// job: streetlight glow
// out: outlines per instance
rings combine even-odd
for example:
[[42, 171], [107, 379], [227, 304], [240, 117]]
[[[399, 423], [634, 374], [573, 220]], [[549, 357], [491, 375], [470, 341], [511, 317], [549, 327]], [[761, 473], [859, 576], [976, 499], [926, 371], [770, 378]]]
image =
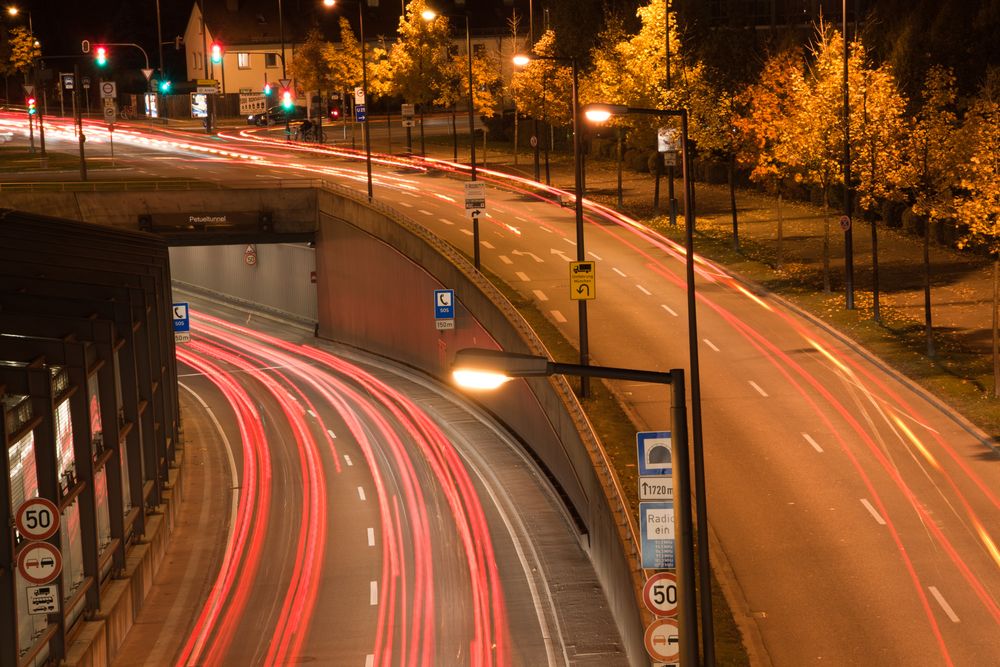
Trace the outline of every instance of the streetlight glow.
[[426, 21], [430, 21], [434, 20], [437, 16], [436, 12], [430, 9], [426, 9], [421, 13], [421, 17]]
[[585, 117], [590, 121], [596, 123], [604, 123], [608, 121], [612, 115], [610, 111], [605, 110], [585, 109], [584, 112]]
[[16, 16], [19, 14], [20, 10], [18, 7], [14, 6], [9, 6], [7, 9], [7, 13], [11, 16]]
[[323, 2], [324, 6], [329, 7], [327, 8], [335, 6], [336, 2], [336, 0], [323, 0]]
[[517, 66], [522, 67], [526, 66], [531, 60], [529, 56], [521, 54], [517, 54], [512, 59], [513, 63]]
[[469, 368], [460, 368], [452, 371], [452, 376], [456, 384], [463, 388], [477, 390], [494, 390], [513, 378], [504, 374], [492, 371], [477, 370]]

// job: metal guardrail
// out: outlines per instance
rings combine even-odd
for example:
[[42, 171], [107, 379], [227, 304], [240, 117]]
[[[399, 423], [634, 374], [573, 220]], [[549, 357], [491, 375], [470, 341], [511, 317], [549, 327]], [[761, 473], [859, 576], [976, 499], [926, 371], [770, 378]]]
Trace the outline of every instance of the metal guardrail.
[[137, 181], [48, 181], [26, 182], [0, 182], [0, 192], [113, 192], [136, 191], [220, 190], [243, 189], [302, 189], [328, 187], [332, 185], [317, 179], [276, 179], [278, 180], [216, 182], [199, 180], [159, 180]]

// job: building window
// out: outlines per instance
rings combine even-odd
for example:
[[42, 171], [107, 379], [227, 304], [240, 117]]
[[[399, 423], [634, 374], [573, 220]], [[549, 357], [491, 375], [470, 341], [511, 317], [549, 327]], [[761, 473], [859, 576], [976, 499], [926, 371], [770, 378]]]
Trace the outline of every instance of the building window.
[[248, 69], [251, 67], [250, 62], [250, 54], [241, 52], [237, 54], [238, 64], [238, 69]]
[[201, 61], [201, 54], [196, 52], [192, 53], [193, 65], [193, 69], [197, 70], [202, 68]]
[[276, 68], [278, 65], [278, 58], [276, 53], [265, 53], [265, 67], [270, 68]]

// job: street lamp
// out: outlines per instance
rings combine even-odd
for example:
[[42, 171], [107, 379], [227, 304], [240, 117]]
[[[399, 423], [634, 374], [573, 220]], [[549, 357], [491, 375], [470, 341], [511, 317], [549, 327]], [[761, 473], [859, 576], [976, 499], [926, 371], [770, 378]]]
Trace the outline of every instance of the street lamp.
[[[359, 37], [361, 54], [362, 74], [362, 88], [364, 100], [367, 106], [367, 88], [368, 84], [367, 73], [366, 45], [363, 19], [365, 4], [371, 0], [358, 0], [359, 18]], [[366, 160], [367, 184], [367, 191], [369, 203], [373, 200], [373, 189], [371, 159], [371, 142], [367, 108], [366, 109], [363, 126]], [[336, 0], [323, 0], [324, 7], [331, 8], [336, 5]]]
[[677, 484], [675, 494], [678, 528], [677, 532], [680, 623], [682, 664], [692, 666], [698, 664], [698, 640], [696, 614], [693, 537], [690, 498], [691, 481], [683, 369], [672, 369], [666, 372], [551, 362], [545, 357], [485, 349], [465, 348], [457, 351], [452, 366], [452, 375], [457, 385], [467, 388], [482, 390], [495, 389], [513, 378], [571, 375], [587, 378], [592, 377], [669, 385], [671, 389], [671, 410], [672, 442]]
[[[477, 181], [475, 129], [475, 116], [473, 86], [472, 52], [471, 37], [468, 14], [464, 14], [466, 43], [467, 55], [468, 99], [468, 125], [470, 144], [470, 163], [471, 169], [470, 181]], [[480, 256], [479, 223], [478, 217], [473, 217], [474, 265], [476, 269], [480, 270]], [[427, 9], [420, 14], [425, 21], [432, 21], [439, 15], [431, 9]], [[442, 15], [448, 17], [457, 15]]]
[[[40, 44], [34, 35], [31, 10], [27, 10], [29, 35], [32, 41], [31, 75], [32, 87], [37, 89], [36, 69], [35, 64], [36, 56], [39, 52]], [[32, 127], [32, 122], [37, 123], [39, 134], [40, 155], [45, 156], [46, 154], [44, 130], [44, 125], [41, 110], [34, 115], [35, 120], [29, 119], [29, 132], [32, 132], [31, 136], [32, 152], [34, 152], [34, 145]], [[21, 13], [21, 9], [16, 6], [12, 5], [7, 7], [7, 13], [12, 17], [16, 17]], [[25, 73], [25, 83], [27, 83], [27, 73]]]
[[[586, 261], [584, 241], [583, 219], [583, 171], [578, 102], [578, 64], [575, 57], [564, 57], [520, 54], [513, 57], [514, 64], [522, 68], [532, 60], [547, 60], [570, 63], [572, 70], [571, 112], [572, 116], [575, 184], [574, 188], [577, 261]], [[589, 342], [586, 299], [578, 300], [580, 352], [580, 363], [585, 366], [589, 361]], [[589, 376], [583, 375], [581, 379], [580, 397], [589, 396]]]
[[692, 414], [692, 435], [695, 476], [695, 490], [699, 541], [698, 545], [701, 610], [705, 660], [706, 665], [714, 665], [714, 624], [712, 616], [711, 585], [709, 559], [706, 491], [705, 487], [701, 408], [700, 377], [694, 271], [693, 233], [695, 220], [694, 215], [694, 189], [688, 147], [688, 114], [686, 109], [650, 109], [608, 104], [588, 104], [584, 110], [585, 117], [593, 122], [604, 122], [614, 115], [640, 114], [645, 115], [675, 116], [680, 118], [682, 139], [682, 176], [685, 194], [685, 214], [686, 226], [685, 243], [689, 350]]

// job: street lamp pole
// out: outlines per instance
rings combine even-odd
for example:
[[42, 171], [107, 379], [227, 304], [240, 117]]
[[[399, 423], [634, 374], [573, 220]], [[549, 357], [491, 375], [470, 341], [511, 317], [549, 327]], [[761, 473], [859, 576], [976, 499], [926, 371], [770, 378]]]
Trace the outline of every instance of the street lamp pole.
[[842, 0], [843, 73], [843, 112], [844, 134], [843, 161], [844, 196], [844, 215], [848, 221], [845, 233], [845, 273], [846, 309], [853, 310], [854, 306], [853, 225], [851, 221], [851, 192], [850, 119], [849, 90], [848, 76], [849, 66], [849, 48], [847, 36], [847, 15], [846, 10], [847, 0]]
[[700, 374], [695, 283], [693, 237], [695, 223], [694, 212], [694, 187], [688, 147], [688, 114], [686, 109], [661, 109], [635, 108], [622, 105], [589, 104], [584, 111], [588, 118], [596, 122], [604, 122], [612, 115], [635, 114], [676, 116], [680, 118], [682, 141], [682, 176], [685, 194], [685, 211], [686, 231], [685, 240], [688, 324], [689, 359], [691, 374], [692, 447], [695, 476], [694, 486], [698, 533], [698, 569], [699, 573], [702, 631], [705, 665], [710, 666], [715, 664], [714, 635], [714, 623], [712, 611], [710, 558], [708, 539], [707, 504], [702, 428]]
[[676, 476], [676, 490], [674, 494], [676, 504], [677, 532], [677, 571], [679, 582], [680, 631], [682, 663], [686, 667], [693, 667], [699, 664], [699, 654], [696, 612], [692, 512], [690, 503], [691, 489], [689, 450], [683, 369], [672, 369], [666, 372], [551, 362], [545, 357], [512, 353], [496, 350], [466, 348], [458, 351], [452, 365], [452, 372], [456, 383], [467, 388], [495, 389], [511, 378], [544, 377], [555, 375], [569, 375], [669, 385], [671, 390], [671, 408], [672, 451]]
[[371, 140], [367, 104], [368, 106], [367, 93], [368, 82], [367, 75], [366, 44], [365, 41], [363, 16], [364, 12], [365, 0], [359, 0], [359, 30], [362, 64], [362, 89], [366, 106], [366, 110], [363, 124], [366, 158], [367, 189], [369, 202], [373, 201], [373, 188], [371, 164]]
[[[532, 55], [518, 55], [513, 58], [514, 65], [523, 66], [534, 59], [561, 62], [570, 62], [572, 71], [571, 106], [573, 132], [575, 216], [577, 261], [585, 261], [583, 201], [583, 182], [582, 141], [580, 134], [579, 105], [578, 96], [579, 84], [578, 63], [575, 57], [567, 57]], [[578, 305], [580, 360], [582, 365], [587, 365], [589, 361], [589, 340], [587, 306], [587, 300], [580, 299]], [[581, 376], [580, 396], [586, 398], [590, 393], [589, 376]]]

